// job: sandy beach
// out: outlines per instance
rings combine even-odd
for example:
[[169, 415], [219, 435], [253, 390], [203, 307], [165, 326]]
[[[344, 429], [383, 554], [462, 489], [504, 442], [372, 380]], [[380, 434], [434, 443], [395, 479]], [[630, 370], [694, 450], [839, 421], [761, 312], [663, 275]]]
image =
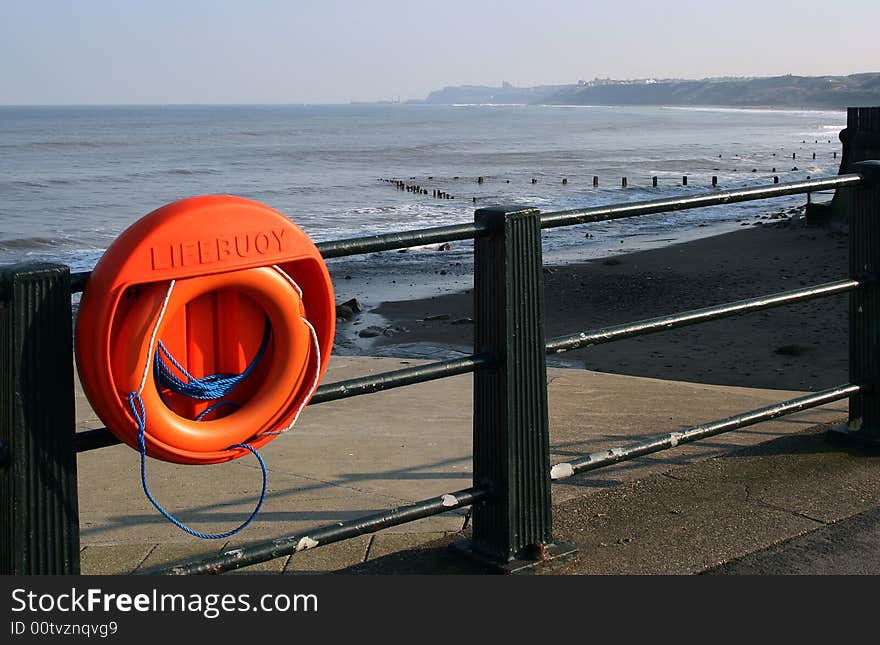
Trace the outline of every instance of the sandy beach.
[[[845, 278], [847, 274], [847, 240], [844, 234], [819, 228], [806, 228], [796, 214], [794, 219], [760, 220], [733, 232], [689, 242], [582, 263], [545, 266], [545, 335], [552, 337]], [[813, 391], [847, 381], [847, 296], [842, 295], [735, 317], [548, 357], [548, 364], [622, 374], [726, 385]], [[391, 334], [374, 338], [371, 353], [389, 356], [437, 356], [469, 353], [472, 340], [472, 296], [468, 290], [423, 299], [386, 302], [364, 314], [372, 321], [379, 320]], [[338, 334], [353, 334], [365, 324], [358, 318], [339, 324]]]

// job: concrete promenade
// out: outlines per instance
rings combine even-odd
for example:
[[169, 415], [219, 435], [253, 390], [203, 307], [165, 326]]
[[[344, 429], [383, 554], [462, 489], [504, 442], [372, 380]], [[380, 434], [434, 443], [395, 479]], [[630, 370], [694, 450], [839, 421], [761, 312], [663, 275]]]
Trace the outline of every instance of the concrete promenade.
[[[843, 401], [562, 481], [553, 485], [554, 529], [557, 540], [573, 543], [581, 550], [576, 558], [544, 568], [544, 573], [695, 573], [875, 508], [880, 492], [877, 457], [834, 444], [815, 425], [844, 420], [847, 402]], [[464, 376], [308, 407], [296, 428], [261, 451], [269, 470], [269, 490], [264, 507], [253, 524], [230, 540], [205, 541], [188, 536], [159, 515], [141, 490], [138, 454], [123, 445], [82, 453], [78, 459], [83, 574], [136, 572], [212, 554], [235, 545], [296, 533], [469, 487], [471, 483], [471, 375]], [[792, 398], [797, 392], [725, 387], [552, 368], [548, 370], [552, 463]], [[341, 571], [346, 573], [481, 572], [449, 555], [444, 545], [459, 536], [467, 521], [464, 509], [260, 564], [240, 573], [288, 574]], [[227, 464], [194, 468], [148, 461], [149, 484], [156, 498], [181, 520], [202, 532], [220, 532], [239, 524], [250, 512], [260, 492], [260, 471], [255, 459], [243, 458]], [[419, 361], [387, 358], [334, 357], [324, 383], [414, 365]], [[81, 393], [77, 400], [78, 429], [101, 427]]]

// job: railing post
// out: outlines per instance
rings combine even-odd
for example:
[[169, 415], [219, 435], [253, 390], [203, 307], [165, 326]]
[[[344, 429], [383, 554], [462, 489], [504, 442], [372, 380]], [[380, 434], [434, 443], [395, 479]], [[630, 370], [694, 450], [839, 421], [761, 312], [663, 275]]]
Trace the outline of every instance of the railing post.
[[65, 266], [42, 264], [8, 266], [0, 271], [0, 440], [0, 574], [79, 574], [79, 527], [76, 472], [74, 392], [72, 346], [72, 324], [69, 269]]
[[880, 442], [880, 161], [865, 161], [850, 164], [849, 172], [859, 172], [866, 181], [850, 190], [849, 235], [850, 277], [866, 283], [850, 295], [849, 361], [850, 383], [866, 387], [864, 391], [850, 398], [848, 426], [842, 430], [853, 437], [871, 442]]
[[475, 321], [474, 342], [475, 352], [489, 354], [497, 359], [496, 367], [476, 372], [474, 380], [474, 439], [473, 454], [474, 486], [491, 490], [490, 500], [473, 508], [473, 539], [457, 547], [510, 573], [574, 550], [552, 542], [547, 389], [543, 326], [543, 284], [540, 217], [537, 209], [493, 207], [476, 210], [475, 219], [491, 231], [475, 241], [474, 300]]

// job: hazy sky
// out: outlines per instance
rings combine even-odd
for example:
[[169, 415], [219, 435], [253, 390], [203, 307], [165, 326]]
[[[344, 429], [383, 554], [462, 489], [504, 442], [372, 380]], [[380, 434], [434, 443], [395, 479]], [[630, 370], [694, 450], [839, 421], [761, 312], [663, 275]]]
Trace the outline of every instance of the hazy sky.
[[361, 100], [424, 98], [429, 91], [448, 85], [473, 84], [499, 85], [503, 79], [518, 86], [570, 83], [599, 76], [612, 78], [801, 75], [842, 74], [880, 70], [880, 0], [676, 0], [602, 0], [498, 1], [298, 0], [0, 0], [0, 104], [191, 103], [328, 103]]

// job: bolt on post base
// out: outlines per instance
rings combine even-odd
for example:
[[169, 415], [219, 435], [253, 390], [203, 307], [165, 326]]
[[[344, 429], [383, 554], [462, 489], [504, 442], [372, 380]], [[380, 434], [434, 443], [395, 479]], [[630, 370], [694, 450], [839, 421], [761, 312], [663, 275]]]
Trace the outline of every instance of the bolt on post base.
[[523, 550], [519, 557], [506, 562], [499, 561], [475, 547], [473, 540], [465, 539], [450, 544], [449, 548], [459, 554], [467, 557], [493, 569], [498, 573], [507, 575], [535, 573], [537, 567], [553, 560], [561, 560], [572, 557], [578, 551], [575, 547], [562, 543], [540, 544], [531, 546]]

